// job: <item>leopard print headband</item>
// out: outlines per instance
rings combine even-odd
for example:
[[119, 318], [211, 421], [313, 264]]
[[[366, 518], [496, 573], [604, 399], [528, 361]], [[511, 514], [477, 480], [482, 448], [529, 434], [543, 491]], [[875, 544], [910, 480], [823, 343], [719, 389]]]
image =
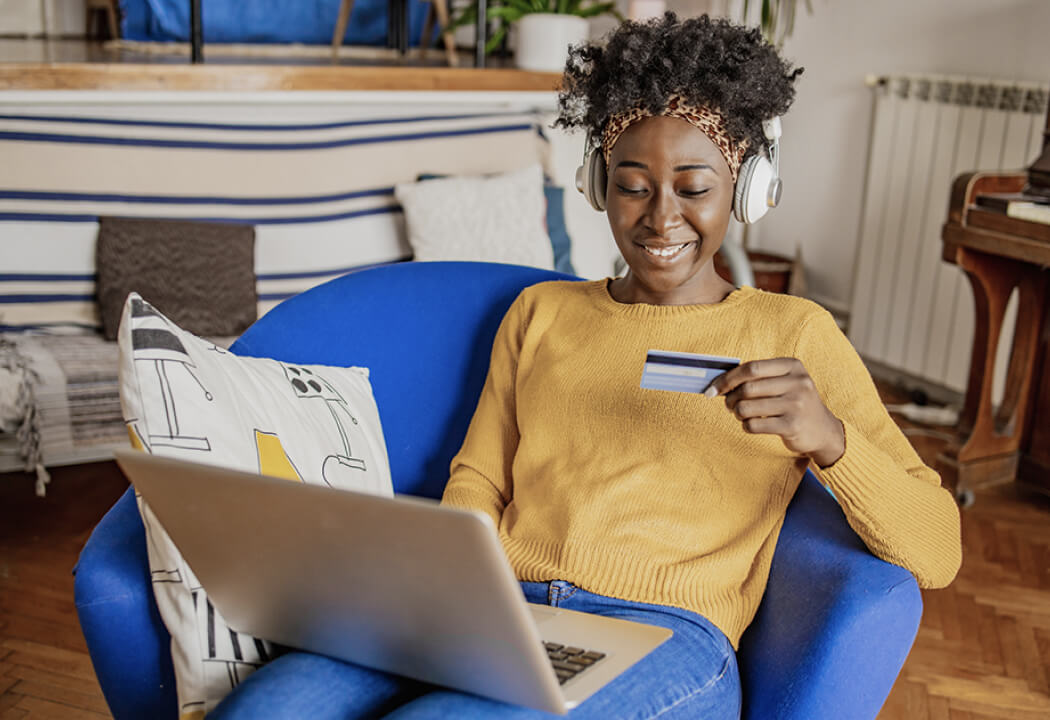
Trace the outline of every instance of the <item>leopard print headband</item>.
[[[677, 94], [669, 98], [665, 109], [658, 115], [675, 117], [685, 120], [702, 131], [716, 144], [731, 170], [732, 178], [734, 184], [746, 150], [746, 143], [734, 143], [726, 132], [722, 115], [715, 109], [690, 104]], [[642, 108], [635, 108], [610, 118], [606, 125], [601, 144], [602, 150], [607, 167], [613, 146], [623, 132], [632, 124], [654, 114]]]

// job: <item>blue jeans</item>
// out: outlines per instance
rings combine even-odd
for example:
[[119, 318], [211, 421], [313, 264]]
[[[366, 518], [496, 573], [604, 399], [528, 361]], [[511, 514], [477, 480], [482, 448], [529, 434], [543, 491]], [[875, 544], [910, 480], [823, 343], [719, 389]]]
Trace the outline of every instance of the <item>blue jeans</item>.
[[[696, 613], [665, 606], [624, 601], [590, 593], [561, 580], [548, 583], [521, 583], [527, 601], [672, 628], [674, 636], [568, 714], [572, 720], [648, 719], [735, 720], [740, 716], [741, 693], [735, 654], [730, 642], [712, 623]], [[530, 720], [557, 716], [430, 685], [312, 654], [291, 651], [252, 674], [208, 716], [210, 720], [237, 718], [311, 718], [317, 720], [385, 717], [400, 720], [413, 720], [438, 718]]]

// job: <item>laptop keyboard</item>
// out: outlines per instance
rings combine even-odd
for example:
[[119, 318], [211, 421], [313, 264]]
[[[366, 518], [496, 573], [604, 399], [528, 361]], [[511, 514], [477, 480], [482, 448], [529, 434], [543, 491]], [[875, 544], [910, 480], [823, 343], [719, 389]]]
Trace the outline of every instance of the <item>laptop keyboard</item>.
[[585, 670], [591, 667], [604, 658], [605, 654], [600, 652], [551, 642], [543, 642], [560, 684], [563, 684]]

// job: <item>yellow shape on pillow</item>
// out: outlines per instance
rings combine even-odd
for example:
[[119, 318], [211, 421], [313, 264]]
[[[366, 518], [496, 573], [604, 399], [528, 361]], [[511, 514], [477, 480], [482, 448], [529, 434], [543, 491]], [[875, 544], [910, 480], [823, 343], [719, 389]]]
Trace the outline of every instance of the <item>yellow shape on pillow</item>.
[[140, 451], [145, 451], [145, 445], [140, 436], [137, 430], [133, 424], [128, 424], [127, 428], [131, 446], [134, 449]]
[[294, 481], [305, 482], [289, 459], [279, 439], [276, 434], [255, 430], [255, 434], [259, 463], [259, 471], [263, 475], [282, 478]]

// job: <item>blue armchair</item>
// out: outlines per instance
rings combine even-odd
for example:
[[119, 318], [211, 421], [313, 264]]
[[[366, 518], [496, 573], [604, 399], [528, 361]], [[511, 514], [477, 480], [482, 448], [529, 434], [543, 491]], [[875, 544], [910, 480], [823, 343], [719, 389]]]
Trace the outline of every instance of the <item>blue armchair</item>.
[[[463, 439], [486, 373], [492, 340], [502, 316], [522, 287], [564, 275], [530, 268], [477, 263], [405, 263], [353, 273], [287, 300], [246, 331], [231, 349], [241, 355], [273, 357], [292, 363], [368, 366], [386, 437], [395, 492], [440, 497], [451, 458]], [[739, 653], [746, 719], [875, 718], [915, 639], [922, 606], [917, 584], [908, 571], [873, 557], [849, 527], [834, 500], [811, 474], [807, 474], [790, 506], [777, 547], [765, 596], [755, 619], [743, 637]], [[160, 620], [151, 590], [142, 524], [130, 489], [101, 520], [82, 551], [75, 573], [75, 597], [81, 625], [102, 690], [115, 718], [176, 718], [177, 710], [168, 634]]]

